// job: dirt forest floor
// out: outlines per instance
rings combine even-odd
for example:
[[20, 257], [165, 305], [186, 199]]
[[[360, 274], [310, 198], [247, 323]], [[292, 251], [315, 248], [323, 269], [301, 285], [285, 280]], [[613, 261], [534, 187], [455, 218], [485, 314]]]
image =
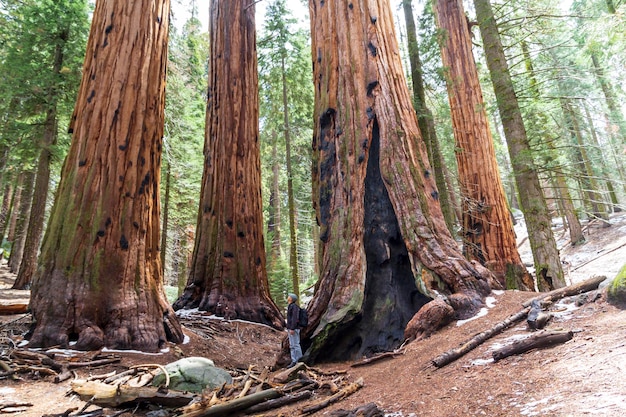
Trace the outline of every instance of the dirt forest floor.
[[[553, 316], [547, 329], [573, 331], [574, 337], [566, 343], [509, 357], [493, 363], [492, 350], [529, 334], [525, 321], [518, 323], [447, 366], [437, 369], [432, 364], [432, 359], [520, 310], [523, 302], [538, 294], [514, 291], [493, 292], [487, 300], [486, 313], [463, 323], [454, 322], [426, 340], [407, 344], [403, 354], [364, 366], [352, 367], [350, 363], [317, 364], [317, 368], [328, 371], [344, 370], [350, 382], [363, 377], [364, 387], [352, 395], [310, 416], [328, 416], [340, 409], [351, 410], [372, 401], [390, 417], [431, 416], [626, 416], [626, 312], [606, 302], [603, 290], [586, 297], [574, 296], [554, 304], [549, 309]], [[78, 377], [125, 370], [134, 365], [150, 363], [167, 364], [182, 357], [200, 356], [209, 358], [226, 370], [247, 369], [251, 364], [259, 371], [273, 365], [284, 333], [253, 323], [207, 319], [205, 326], [183, 318], [189, 342], [156, 355], [133, 352], [107, 352], [121, 357], [121, 362], [94, 369], [80, 368], [76, 370]], [[613, 278], [626, 260], [626, 213], [612, 216], [610, 229], [592, 223], [586, 230], [587, 243], [577, 248], [566, 245], [566, 235], [557, 234], [569, 280], [576, 283], [598, 274]], [[18, 416], [39, 416], [62, 413], [72, 408], [81, 409], [86, 403], [70, 392], [70, 381], [54, 384], [51, 376], [23, 374], [20, 381], [0, 377], [0, 415], [9, 411]], [[8, 347], [7, 337], [17, 341], [29, 324], [30, 315], [0, 316], [0, 355]], [[29, 296], [8, 289], [13, 278], [2, 264], [0, 268], [0, 301]], [[303, 405], [297, 403], [263, 415], [298, 416]], [[147, 416], [148, 409], [130, 407], [119, 416]], [[11, 402], [33, 404], [16, 410], [3, 410], [3, 405]], [[518, 232], [518, 240], [524, 259], [524, 235]], [[124, 409], [105, 409], [103, 415], [111, 416]]]

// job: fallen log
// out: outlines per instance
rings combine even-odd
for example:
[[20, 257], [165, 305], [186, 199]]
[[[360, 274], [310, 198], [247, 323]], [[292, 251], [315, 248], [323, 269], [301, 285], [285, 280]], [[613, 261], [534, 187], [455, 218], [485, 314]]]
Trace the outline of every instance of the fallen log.
[[8, 402], [4, 403], [0, 403], [0, 412], [6, 412], [3, 410], [9, 409], [25, 407], [31, 407], [34, 405], [31, 403], [25, 403], [11, 402]]
[[28, 306], [29, 306], [28, 302], [16, 302], [12, 303], [0, 303], [0, 315], [24, 314], [28, 312]]
[[194, 404], [182, 410], [182, 414], [178, 417], [199, 417], [222, 416], [230, 416], [238, 412], [265, 401], [277, 398], [283, 395], [281, 391], [277, 389], [271, 388], [242, 398], [238, 398], [219, 404], [207, 407], [198, 406], [198, 404]]
[[440, 368], [454, 361], [483, 343], [490, 338], [498, 334], [507, 328], [526, 317], [531, 307], [530, 306], [510, 316], [506, 319], [498, 323], [489, 329], [476, 335], [459, 347], [451, 349], [432, 360], [433, 365]]
[[533, 349], [543, 348], [567, 342], [573, 338], [573, 331], [543, 331], [527, 338], [515, 341], [510, 344], [499, 349], [493, 352], [492, 356], [495, 362], [510, 356], [527, 352]]
[[132, 402], [139, 402], [139, 401], [173, 407], [180, 407], [189, 404], [194, 397], [190, 394], [179, 392], [164, 392], [155, 387], [131, 387], [124, 385], [115, 386], [95, 381], [76, 380], [71, 383], [72, 390], [86, 400], [91, 399], [93, 403], [101, 406], [116, 407], [122, 404]]
[[606, 279], [606, 276], [594, 276], [579, 283], [557, 289], [541, 295], [532, 299], [525, 301], [522, 305], [525, 307], [530, 306], [535, 300], [544, 303], [549, 303], [568, 296], [576, 295], [594, 290]]
[[436, 357], [432, 362], [435, 367], [440, 368], [454, 361], [467, 353], [486, 341], [527, 316], [533, 302], [543, 303], [548, 302], [552, 302], [561, 298], [594, 290], [598, 287], [600, 283], [607, 278], [603, 276], [596, 276], [574, 285], [555, 290], [534, 298], [523, 303], [523, 309], [502, 321], [497, 323], [491, 328], [474, 336], [459, 347], [451, 349]]
[[247, 414], [261, 412], [278, 408], [304, 400], [309, 399], [313, 395], [313, 391], [308, 390], [286, 395], [285, 396], [263, 402], [248, 408], [245, 410]]
[[359, 361], [355, 362], [350, 365], [352, 367], [356, 367], [368, 365], [375, 362], [385, 359], [391, 358], [395, 358], [397, 356], [404, 354], [404, 351], [394, 351], [390, 352], [386, 352], [378, 354], [368, 358], [363, 359]]
[[308, 369], [305, 363], [299, 362], [294, 366], [274, 375], [272, 379], [273, 382], [280, 383], [284, 384], [285, 383], [296, 378], [301, 370]]
[[320, 410], [354, 393], [364, 386], [363, 378], [359, 378], [357, 381], [349, 385], [341, 390], [337, 393], [323, 400], [309, 406], [303, 408], [301, 411], [304, 414], [309, 414]]

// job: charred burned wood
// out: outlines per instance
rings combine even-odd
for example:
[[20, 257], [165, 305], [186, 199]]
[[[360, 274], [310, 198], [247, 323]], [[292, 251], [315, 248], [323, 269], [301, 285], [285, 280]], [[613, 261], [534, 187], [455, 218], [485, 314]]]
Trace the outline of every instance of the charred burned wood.
[[544, 331], [522, 340], [518, 340], [493, 352], [492, 356], [495, 362], [512, 355], [524, 353], [533, 349], [543, 348], [567, 342], [573, 338], [573, 332], [569, 331], [565, 332], [561, 331], [548, 332]]
[[337, 393], [323, 400], [309, 406], [303, 408], [302, 411], [303, 414], [310, 414], [320, 410], [354, 393], [364, 386], [364, 382], [362, 378], [359, 378], [357, 381], [347, 386]]

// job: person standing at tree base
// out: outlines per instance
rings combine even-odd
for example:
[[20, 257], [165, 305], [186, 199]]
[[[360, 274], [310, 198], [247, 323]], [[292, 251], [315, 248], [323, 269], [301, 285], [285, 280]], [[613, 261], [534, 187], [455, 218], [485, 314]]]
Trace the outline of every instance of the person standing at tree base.
[[288, 304], [287, 313], [287, 325], [288, 339], [290, 348], [291, 362], [288, 366], [290, 368], [294, 366], [303, 356], [300, 344], [300, 329], [298, 326], [299, 317], [300, 311], [299, 313], [300, 308], [296, 303], [298, 298], [294, 293], [289, 293], [287, 300]]

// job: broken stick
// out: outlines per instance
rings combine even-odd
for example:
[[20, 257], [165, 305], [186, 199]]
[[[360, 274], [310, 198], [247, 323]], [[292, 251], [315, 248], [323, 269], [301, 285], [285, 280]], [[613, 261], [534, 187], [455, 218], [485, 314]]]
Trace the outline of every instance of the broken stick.
[[363, 378], [359, 378], [356, 382], [352, 383], [335, 394], [319, 402], [303, 408], [302, 411], [303, 414], [309, 414], [320, 410], [354, 393], [364, 386]]
[[368, 358], [363, 359], [353, 363], [349, 366], [354, 367], [365, 366], [383, 359], [390, 358], [395, 358], [396, 356], [404, 354], [404, 351], [393, 351], [391, 352], [386, 352], [375, 355]]
[[603, 276], [595, 276], [577, 284], [555, 290], [534, 298], [523, 303], [524, 309], [512, 315], [485, 331], [474, 336], [459, 347], [451, 349], [432, 360], [433, 365], [440, 368], [456, 360], [486, 341], [490, 338], [498, 334], [515, 323], [526, 317], [531, 308], [532, 301], [547, 302], [551, 302], [564, 297], [579, 294], [597, 289], [600, 283], [607, 278]]

